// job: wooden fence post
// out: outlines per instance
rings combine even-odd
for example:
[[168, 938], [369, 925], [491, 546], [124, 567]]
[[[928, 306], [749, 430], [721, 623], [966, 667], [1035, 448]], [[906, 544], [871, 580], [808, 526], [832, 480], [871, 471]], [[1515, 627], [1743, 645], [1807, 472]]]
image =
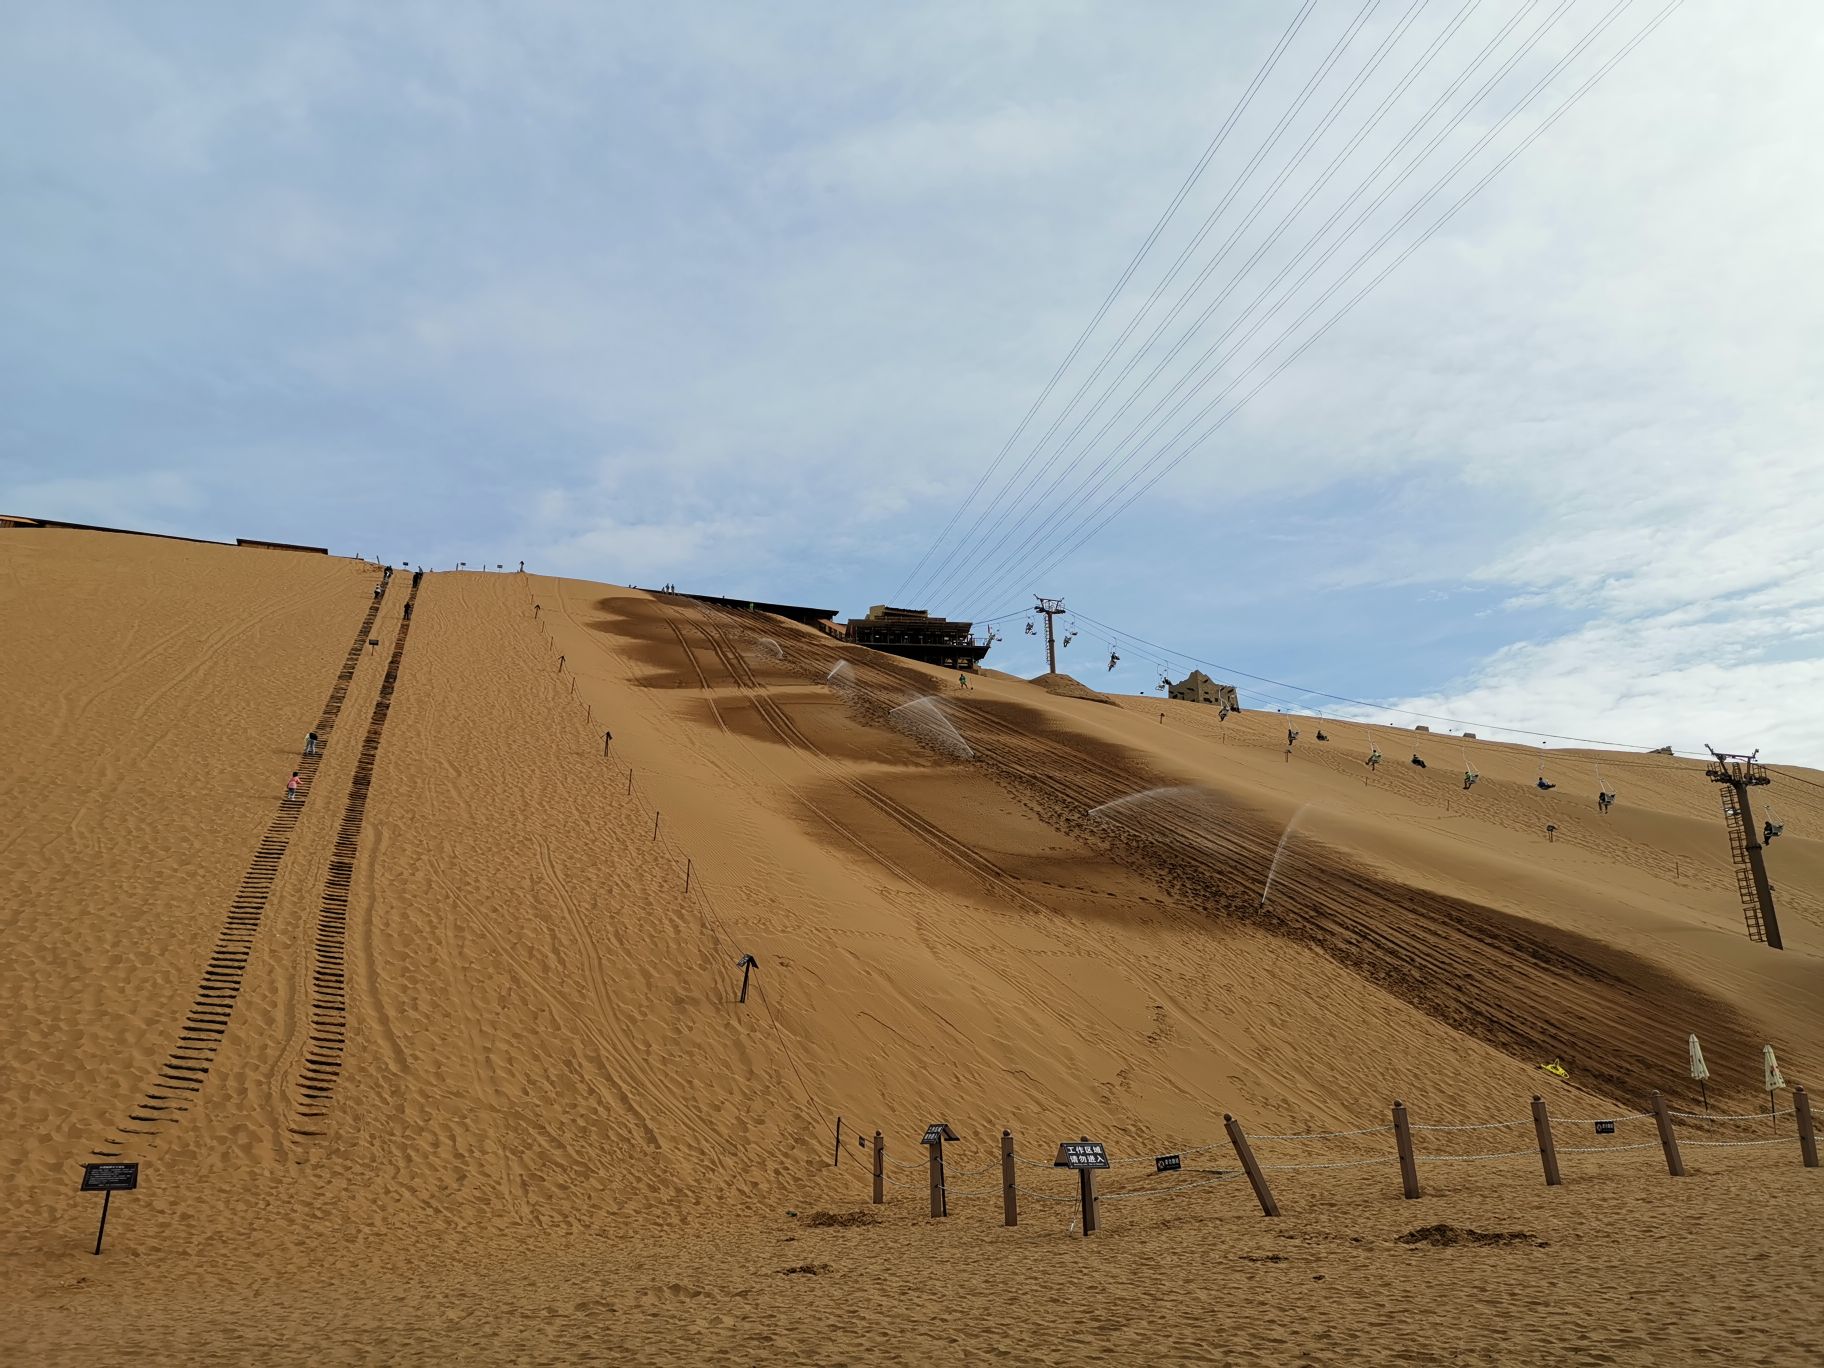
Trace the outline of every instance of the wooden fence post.
[[1009, 1131], [1004, 1129], [1001, 1141], [1003, 1189], [1004, 1227], [1017, 1227], [1018, 1220], [1014, 1141]]
[[[1096, 1198], [1094, 1188], [1094, 1168], [1086, 1167], [1078, 1170], [1081, 1209], [1082, 1229], [1084, 1237], [1092, 1235], [1098, 1227], [1097, 1222]], [[1089, 1137], [1083, 1136], [1080, 1141], [1087, 1143]]]
[[655, 809], [655, 817], [653, 838], [656, 842], [659, 834], [660, 824], [660, 812]]
[[841, 1154], [842, 1118], [839, 1114], [836, 1119], [833, 1160], [833, 1167], [839, 1167]]
[[930, 1214], [933, 1218], [947, 1216], [947, 1197], [944, 1177], [943, 1142], [940, 1137], [928, 1145], [929, 1156]]
[[1280, 1212], [1263, 1172], [1256, 1160], [1240, 1124], [1232, 1115], [1224, 1114], [1225, 1131], [1242, 1165], [1265, 1217], [1278, 1217]]
[[884, 1139], [878, 1128], [874, 1134], [873, 1145], [872, 1180], [872, 1202], [876, 1205], [884, 1204]]
[[1659, 1136], [1664, 1152], [1669, 1176], [1684, 1176], [1684, 1168], [1666, 1104], [1662, 1094], [1656, 1090], [1651, 1094], [1652, 1105]]
[[1408, 1114], [1403, 1101], [1397, 1100], [1392, 1105], [1392, 1115], [1402, 1179], [1403, 1196], [1406, 1200], [1419, 1198], [1422, 1194], [1419, 1182]]
[[1813, 1119], [1808, 1095], [1803, 1085], [1794, 1088], [1794, 1107], [1804, 1167], [1819, 1168], [1819, 1161]]
[[691, 884], [692, 867], [692, 860], [687, 856], [687, 861], [686, 878], [684, 882], [684, 891], [687, 895]]
[[1532, 1099], [1532, 1114], [1546, 1186], [1557, 1186], [1562, 1184], [1549, 1117], [1547, 1105], [1541, 1096], [1535, 1094]]

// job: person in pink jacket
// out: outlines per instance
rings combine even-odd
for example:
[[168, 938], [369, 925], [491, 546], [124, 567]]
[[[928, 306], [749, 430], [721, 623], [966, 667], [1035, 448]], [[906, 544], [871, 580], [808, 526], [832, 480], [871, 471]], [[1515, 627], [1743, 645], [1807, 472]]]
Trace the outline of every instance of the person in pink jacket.
[[301, 789], [301, 781], [299, 772], [293, 771], [286, 785], [286, 795], [288, 800], [295, 800], [299, 798]]

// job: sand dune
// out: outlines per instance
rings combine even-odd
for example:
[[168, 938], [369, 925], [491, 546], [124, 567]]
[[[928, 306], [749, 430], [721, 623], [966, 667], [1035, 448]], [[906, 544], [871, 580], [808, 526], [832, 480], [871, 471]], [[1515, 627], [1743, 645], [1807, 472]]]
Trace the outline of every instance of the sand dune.
[[[1816, 1360], [1824, 1346], [1815, 1317], [1768, 1318], [1768, 1304], [1799, 1308], [1824, 1275], [1823, 1198], [1793, 1139], [1759, 1122], [1685, 1122], [1689, 1177], [1670, 1180], [1642, 1119], [1598, 1140], [1588, 1119], [1636, 1114], [1653, 1088], [1695, 1112], [1684, 1037], [1704, 1038], [1716, 1108], [1764, 1112], [1758, 1050], [1770, 1041], [1796, 1083], [1824, 1057], [1824, 789], [1775, 780], [1786, 835], [1768, 852], [1789, 948], [1777, 954], [1744, 938], [1714, 787], [1691, 761], [1550, 751], [1543, 794], [1538, 751], [1351, 723], [1120, 697], [1115, 707], [987, 674], [974, 687], [774, 619], [568, 579], [441, 573], [373, 600], [374, 567], [320, 556], [34, 529], [0, 535], [0, 728], [7, 1104], [18, 1158], [5, 1170], [6, 1356], [24, 1362], [532, 1359], [666, 1362], [1004, 1357], [1016, 1361], [1394, 1361], [1407, 1357]], [[1001, 1130], [1037, 1161], [1062, 1138], [1093, 1134], [1119, 1157], [1095, 1240], [1072, 1236], [1060, 1177], [1035, 1167], [1018, 1230], [998, 1227]], [[75, 1192], [80, 1163], [105, 1155], [142, 1162], [142, 1188], [117, 1202], [107, 1256], [88, 1255], [96, 1202]], [[1422, 1131], [1424, 1198], [1403, 1202], [1384, 1127], [1396, 1096], [1422, 1125], [1489, 1123], [1489, 1131]], [[1262, 1140], [1273, 1169], [1286, 1216], [1262, 1220], [1222, 1138], [1228, 1112]], [[918, 1133], [935, 1118], [954, 1126], [952, 1217], [925, 1217]], [[1526, 1108], [1540, 1090], [1561, 1121], [1567, 1184], [1541, 1185]], [[1400, 1245], [1394, 1237], [1434, 1223], [1529, 1236], [1499, 1247]], [[1183, 1150], [1193, 1189], [1151, 1197], [1151, 1154]], [[874, 1130], [887, 1136], [891, 1201], [866, 1204]], [[814, 1211], [878, 1214], [879, 1227], [810, 1227]], [[748, 1004], [735, 1003], [744, 954], [758, 960]], [[311, 727], [328, 734], [320, 761], [298, 756]], [[294, 767], [309, 781], [300, 805], [280, 796]], [[1596, 812], [1597, 770], [1621, 803]]]

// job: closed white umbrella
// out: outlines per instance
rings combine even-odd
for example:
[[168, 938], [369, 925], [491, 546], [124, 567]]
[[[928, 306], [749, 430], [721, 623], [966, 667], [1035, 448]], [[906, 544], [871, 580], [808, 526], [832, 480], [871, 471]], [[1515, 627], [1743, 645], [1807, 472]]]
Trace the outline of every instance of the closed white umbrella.
[[1777, 1110], [1775, 1098], [1776, 1091], [1787, 1086], [1780, 1072], [1773, 1048], [1769, 1043], [1763, 1049], [1764, 1088], [1769, 1092], [1770, 1110], [1770, 1119], [1777, 1130]]
[[1688, 1040], [1690, 1063], [1690, 1075], [1692, 1079], [1699, 1082], [1705, 1110], [1708, 1111], [1707, 1092], [1707, 1080], [1709, 1075], [1698, 1038], [1693, 1032]]

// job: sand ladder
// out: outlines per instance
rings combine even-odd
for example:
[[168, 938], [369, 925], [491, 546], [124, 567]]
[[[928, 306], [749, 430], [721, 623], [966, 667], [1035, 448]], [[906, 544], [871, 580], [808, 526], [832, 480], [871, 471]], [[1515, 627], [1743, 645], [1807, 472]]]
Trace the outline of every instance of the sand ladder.
[[[346, 1049], [347, 1014], [346, 955], [348, 904], [371, 781], [411, 625], [410, 617], [402, 617], [356, 766], [326, 876], [313, 944], [308, 1041], [298, 1073], [292, 1133], [305, 1136], [322, 1136], [325, 1132], [299, 1123], [326, 1118]], [[408, 609], [415, 603], [418, 590], [414, 587], [406, 600]]]
[[301, 756], [298, 768], [301, 784], [298, 800], [283, 797], [237, 889], [177, 1039], [158, 1071], [157, 1079], [115, 1134], [91, 1152], [98, 1158], [118, 1158], [129, 1143], [123, 1136], [156, 1137], [158, 1123], [174, 1124], [199, 1094], [226, 1032], [242, 985], [256, 935], [281, 862], [300, 817], [320, 764], [322, 745], [332, 733], [382, 602], [375, 598], [365, 614], [315, 726], [319, 739], [318, 754]]
[[1732, 867], [1743, 911], [1748, 936], [1752, 940], [1763, 943], [1766, 938], [1761, 909], [1754, 885], [1748, 857], [1748, 835], [1743, 814], [1733, 790], [1725, 785], [1720, 790], [1730, 848]]

